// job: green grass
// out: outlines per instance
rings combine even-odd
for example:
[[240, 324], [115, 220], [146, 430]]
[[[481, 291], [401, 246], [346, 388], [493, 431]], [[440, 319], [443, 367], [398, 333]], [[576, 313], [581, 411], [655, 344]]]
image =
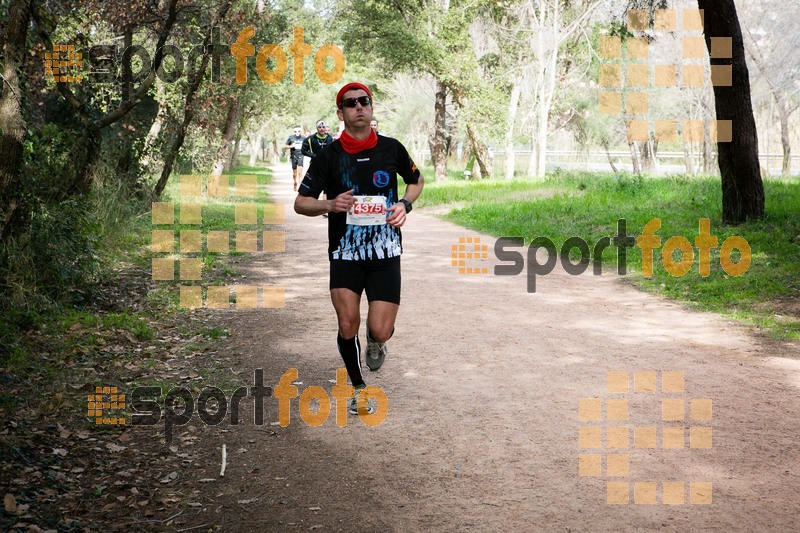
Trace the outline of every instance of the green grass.
[[[580, 173], [555, 173], [542, 180], [530, 180], [429, 183], [416, 206], [452, 204], [454, 208], [446, 217], [457, 224], [496, 236], [523, 237], [526, 243], [540, 236], [551, 238], [558, 249], [571, 236], [583, 237], [592, 249], [600, 237], [617, 235], [617, 220], [626, 219], [628, 235], [638, 237], [647, 221], [659, 217], [662, 226], [656, 233], [661, 239], [661, 247], [653, 252], [653, 276], [641, 276], [642, 249], [628, 249], [627, 264], [633, 282], [644, 289], [689, 303], [699, 308], [724, 314], [748, 323], [780, 338], [800, 339], [800, 317], [788, 307], [800, 297], [800, 221], [795, 214], [800, 201], [800, 180], [765, 181], [767, 217], [733, 227], [721, 223], [721, 190], [719, 178], [677, 176], [658, 178]], [[742, 236], [752, 249], [752, 263], [742, 276], [730, 276], [720, 267], [719, 248], [711, 250], [711, 272], [707, 278], [699, 275], [699, 257], [695, 246], [694, 262], [688, 273], [679, 277], [671, 276], [664, 267], [661, 254], [665, 241], [672, 236], [683, 236], [693, 244], [702, 218], [711, 219], [711, 236], [718, 236], [720, 246], [730, 236]], [[602, 264], [608, 270], [617, 264], [617, 249], [611, 245], [602, 252]]]
[[[152, 225], [152, 229], [172, 229], [176, 233], [175, 253], [169, 256], [175, 259], [182, 257], [199, 257], [203, 263], [202, 281], [189, 281], [188, 284], [198, 284], [207, 285], [224, 284], [225, 280], [238, 274], [228, 262], [228, 257], [246, 255], [247, 252], [236, 251], [236, 231], [257, 231], [262, 228], [268, 197], [265, 187], [271, 182], [271, 173], [267, 168], [241, 166], [222, 176], [221, 186], [227, 185], [229, 193], [234, 191], [236, 182], [233, 176], [244, 175], [255, 175], [257, 184], [256, 197], [249, 197], [227, 194], [216, 197], [207, 196], [182, 198], [180, 194], [179, 179], [172, 180], [165, 191], [162, 201], [178, 204], [185, 203], [201, 203], [201, 224], [180, 224], [180, 205], [176, 206], [175, 215], [175, 224], [168, 226], [160, 226]], [[174, 283], [160, 282], [158, 287], [150, 297], [150, 305], [163, 305], [172, 308], [178, 304], [177, 293]], [[181, 254], [179, 232], [187, 230], [200, 230], [202, 237], [202, 252]], [[228, 252], [209, 252], [206, 245], [208, 233], [212, 231], [228, 232]], [[237, 204], [256, 204], [257, 224], [236, 224]], [[206, 180], [202, 178], [204, 190]]]

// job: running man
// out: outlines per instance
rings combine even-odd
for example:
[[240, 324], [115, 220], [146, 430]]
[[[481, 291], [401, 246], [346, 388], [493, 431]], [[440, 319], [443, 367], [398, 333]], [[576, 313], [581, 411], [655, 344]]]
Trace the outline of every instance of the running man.
[[297, 191], [298, 183], [302, 180], [303, 174], [303, 163], [302, 146], [304, 139], [302, 135], [302, 130], [300, 125], [295, 126], [293, 135], [288, 137], [283, 150], [290, 149], [290, 156], [293, 172], [294, 191]]
[[319, 120], [316, 125], [317, 133], [309, 136], [304, 140], [301, 149], [302, 155], [312, 159], [316, 157], [322, 149], [333, 142], [333, 138], [328, 134], [326, 132], [327, 125], [323, 120]]
[[[361, 294], [366, 290], [369, 307], [366, 332], [367, 348], [365, 359], [370, 370], [375, 371], [380, 368], [387, 354], [386, 343], [393, 334], [400, 301], [401, 278], [400, 257], [402, 250], [401, 227], [423, 187], [424, 180], [403, 145], [395, 139], [378, 135], [369, 127], [373, 112], [371, 92], [364, 84], [350, 83], [341, 88], [336, 97], [338, 119], [344, 121], [345, 128], [340, 137], [313, 159], [298, 192], [294, 208], [297, 213], [313, 217], [329, 213], [328, 226], [331, 299], [338, 318], [337, 345], [352, 384], [356, 390], [349, 402], [349, 413], [357, 414], [357, 399], [366, 386], [362, 375], [361, 350], [359, 339]], [[407, 184], [403, 199], [398, 197], [398, 175]], [[327, 193], [328, 200], [318, 199], [322, 192]], [[368, 412], [375, 408], [368, 405]]]

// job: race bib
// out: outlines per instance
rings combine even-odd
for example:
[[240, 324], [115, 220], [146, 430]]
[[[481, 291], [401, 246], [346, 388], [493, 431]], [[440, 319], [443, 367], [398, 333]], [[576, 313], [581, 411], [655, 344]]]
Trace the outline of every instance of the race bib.
[[386, 223], [386, 196], [354, 196], [355, 202], [347, 214], [347, 224], [360, 226], [381, 225]]
[[301, 150], [302, 146], [302, 141], [298, 141], [300, 142], [295, 142], [293, 145], [293, 149], [296, 150]]

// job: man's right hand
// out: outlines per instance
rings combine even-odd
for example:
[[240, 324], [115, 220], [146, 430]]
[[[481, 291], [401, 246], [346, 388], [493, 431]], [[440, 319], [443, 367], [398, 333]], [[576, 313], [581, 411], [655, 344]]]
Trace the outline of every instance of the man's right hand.
[[353, 195], [355, 189], [351, 189], [341, 194], [334, 199], [329, 201], [331, 203], [330, 212], [347, 212], [352, 207], [355, 202], [355, 199]]

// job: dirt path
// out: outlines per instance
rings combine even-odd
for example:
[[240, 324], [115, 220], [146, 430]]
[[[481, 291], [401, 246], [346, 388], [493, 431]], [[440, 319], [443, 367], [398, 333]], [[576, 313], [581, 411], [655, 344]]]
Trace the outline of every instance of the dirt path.
[[[524, 277], [462, 276], [451, 265], [451, 245], [476, 234], [415, 210], [404, 230], [403, 303], [385, 367], [366, 379], [386, 391], [390, 409], [385, 423], [373, 428], [350, 416], [345, 428], [335, 426], [333, 416], [319, 428], [302, 423], [294, 399], [290, 426], [254, 426], [248, 410], [240, 427], [203, 432], [208, 466], [195, 477], [214, 477], [219, 468], [218, 448], [226, 442], [229, 456], [226, 477], [204, 487], [209, 507], [195, 522], [221, 526], [224, 531], [263, 531], [275, 528], [373, 531], [404, 530], [714, 530], [787, 531], [800, 529], [800, 415], [800, 365], [797, 344], [764, 343], [738, 326], [637, 291], [610, 275], [571, 277], [559, 271], [538, 280], [536, 294], [526, 294]], [[266, 384], [274, 386], [287, 368], [298, 368], [301, 391], [313, 384], [329, 390], [340, 360], [335, 346], [336, 324], [327, 289], [326, 220], [294, 215], [289, 173], [280, 169], [272, 186], [272, 197], [286, 205], [286, 253], [259, 255], [246, 272], [248, 281], [286, 286], [285, 309], [223, 312], [219, 317], [233, 333], [220, 355], [250, 384], [254, 368], [263, 368]], [[579, 416], [580, 398], [628, 399], [629, 419], [588, 421]], [[581, 449], [578, 427], [601, 427], [603, 449]], [[662, 400], [685, 400], [684, 421], [662, 421]], [[662, 393], [663, 371], [684, 372], [684, 393]], [[690, 427], [712, 428], [712, 448], [690, 449]], [[579, 476], [580, 454], [601, 456], [601, 476]], [[628, 476], [607, 477], [608, 455], [629, 455]], [[657, 372], [656, 392], [634, 392], [634, 372]], [[607, 371], [629, 372], [627, 394], [607, 391]], [[691, 420], [691, 399], [712, 399], [712, 420]], [[684, 428], [683, 449], [661, 449], [664, 428]], [[622, 483], [629, 491], [629, 504], [608, 504], [606, 482]], [[626, 449], [608, 449], [610, 426], [625, 426], [630, 430]], [[634, 448], [636, 428], [656, 428], [656, 448]], [[689, 482], [712, 483], [712, 504], [690, 504], [690, 488], [698, 489], [695, 499], [709, 494]], [[266, 400], [266, 421], [277, 421], [277, 400]], [[655, 483], [636, 487], [641, 503], [654, 496], [656, 504], [634, 503], [634, 481]], [[707, 428], [694, 432], [694, 444], [707, 445]], [[614, 416], [620, 402], [604, 405], [602, 415]], [[649, 433], [641, 430], [637, 443], [646, 445]], [[679, 498], [682, 504], [663, 505], [664, 498]], [[597, 457], [585, 457], [588, 473]], [[640, 373], [638, 383], [646, 385], [648, 376]]]

